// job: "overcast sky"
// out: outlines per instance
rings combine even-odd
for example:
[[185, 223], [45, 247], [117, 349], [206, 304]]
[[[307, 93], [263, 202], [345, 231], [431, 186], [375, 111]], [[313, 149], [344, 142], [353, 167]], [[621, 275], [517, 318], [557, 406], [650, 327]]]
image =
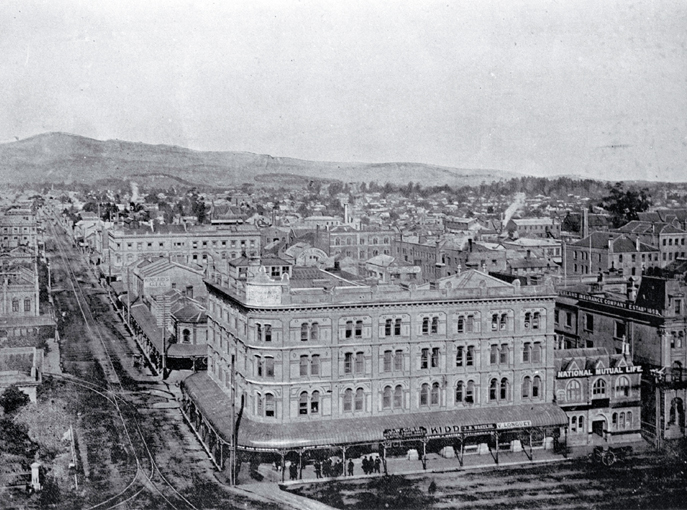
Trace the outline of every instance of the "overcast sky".
[[95, 138], [178, 145], [199, 150], [245, 151], [316, 160], [381, 162], [410, 161], [468, 168], [493, 168], [535, 175], [571, 174], [612, 179], [687, 180], [687, 3], [683, 1], [580, 0], [550, 1], [330, 1], [115, 1], [9, 0], [0, 8], [0, 141], [8, 141], [50, 131], [68, 132]]

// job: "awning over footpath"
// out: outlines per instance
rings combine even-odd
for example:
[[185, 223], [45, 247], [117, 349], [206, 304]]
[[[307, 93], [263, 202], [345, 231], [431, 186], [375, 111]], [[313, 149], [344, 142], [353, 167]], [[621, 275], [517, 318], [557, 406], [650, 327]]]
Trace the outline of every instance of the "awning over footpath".
[[157, 350], [161, 354], [163, 350], [163, 330], [157, 326], [156, 319], [144, 304], [139, 303], [131, 307], [131, 315], [143, 333]]
[[[244, 448], [267, 449], [314, 447], [381, 442], [386, 439], [397, 440], [425, 437], [429, 439], [441, 437], [452, 437], [509, 431], [534, 427], [556, 427], [568, 425], [568, 420], [564, 411], [553, 403], [464, 409], [421, 413], [415, 413], [336, 419], [305, 420], [288, 423], [265, 423], [252, 421], [244, 417], [240, 422], [238, 444]], [[205, 372], [189, 376], [183, 383], [186, 392], [215, 430], [225, 441], [230, 442], [231, 432], [231, 410], [230, 399]]]
[[203, 357], [207, 357], [207, 353], [208, 349], [207, 344], [182, 344], [176, 343], [168, 345], [167, 356], [171, 358]]

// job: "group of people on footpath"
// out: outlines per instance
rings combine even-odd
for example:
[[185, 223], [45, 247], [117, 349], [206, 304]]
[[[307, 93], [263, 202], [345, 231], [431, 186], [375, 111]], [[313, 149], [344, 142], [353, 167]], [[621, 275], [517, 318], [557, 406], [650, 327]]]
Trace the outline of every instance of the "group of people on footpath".
[[381, 461], [379, 456], [374, 458], [365, 456], [362, 461], [362, 466], [363, 472], [367, 475], [375, 473], [381, 473]]
[[[316, 479], [341, 476], [344, 472], [344, 463], [338, 459], [333, 462], [330, 458], [323, 461], [317, 460], [313, 463]], [[369, 457], [365, 456], [362, 461], [362, 468], [365, 475], [376, 473], [381, 473], [381, 461], [379, 457]], [[346, 465], [348, 476], [354, 476], [354, 462], [350, 458]]]

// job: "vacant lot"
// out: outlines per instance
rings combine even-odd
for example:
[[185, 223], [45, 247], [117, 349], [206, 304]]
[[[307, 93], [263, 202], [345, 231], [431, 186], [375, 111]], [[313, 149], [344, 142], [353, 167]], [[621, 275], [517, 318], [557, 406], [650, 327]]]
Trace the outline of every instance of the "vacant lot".
[[324, 484], [314, 484], [292, 491], [341, 509], [378, 509], [382, 508], [409, 509], [429, 508], [435, 509], [463, 508], [493, 510], [498, 509], [553, 508], [557, 510], [581, 508], [608, 509], [652, 509], [687, 508], [687, 464], [683, 448], [660, 452], [652, 451], [633, 456], [608, 468], [582, 458], [551, 464], [404, 477], [393, 476], [344, 482], [337, 481]]

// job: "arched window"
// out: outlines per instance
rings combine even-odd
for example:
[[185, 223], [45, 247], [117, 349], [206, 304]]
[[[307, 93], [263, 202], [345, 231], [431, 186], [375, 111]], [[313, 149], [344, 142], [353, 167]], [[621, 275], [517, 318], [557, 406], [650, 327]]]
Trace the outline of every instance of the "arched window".
[[462, 367], [464, 362], [463, 358], [464, 356], [464, 347], [460, 345], [457, 349], [456, 356], [456, 366], [458, 367]]
[[619, 376], [616, 381], [615, 392], [615, 397], [628, 397], [630, 394], [630, 382], [628, 378], [624, 376]]
[[17, 299], [13, 299], [12, 302], [12, 311], [15, 312], [19, 312], [19, 300]]
[[509, 382], [507, 378], [502, 378], [500, 385], [500, 399], [503, 400], [508, 400], [509, 398]]
[[257, 408], [256, 413], [259, 417], [263, 415], [263, 401], [262, 397], [260, 393], [256, 393], [256, 406]]
[[625, 427], [625, 412], [621, 412], [618, 417], [618, 428], [620, 429], [624, 429]]
[[524, 323], [524, 327], [527, 329], [529, 329], [531, 325], [531, 314], [530, 312], [526, 312], [525, 315]]
[[494, 402], [497, 398], [497, 389], [498, 383], [497, 379], [493, 379], [490, 381], [489, 392], [489, 400]]
[[531, 393], [532, 385], [531, 379], [528, 375], [523, 379], [522, 388], [522, 398], [529, 398]]
[[310, 410], [311, 414], [317, 414], [319, 413], [319, 409], [320, 395], [318, 391], [313, 391], [310, 401]]
[[319, 338], [319, 323], [315, 322], [311, 324], [310, 329], [310, 339], [313, 341], [317, 341]]
[[343, 408], [344, 412], [350, 412], [352, 411], [353, 399], [353, 392], [351, 388], [345, 390], [344, 395], [343, 404]]
[[507, 330], [508, 316], [506, 313], [502, 313], [500, 317], [500, 330]]
[[541, 379], [538, 375], [533, 378], [532, 393], [532, 397], [535, 398], [541, 398], [543, 392], [542, 391], [541, 387], [542, 383], [541, 384]]
[[335, 240], [335, 244], [336, 246], [340, 246], [341, 245], [341, 241], [340, 238], [337, 237]]
[[428, 317], [424, 317], [422, 321], [422, 334], [425, 335], [429, 334], [429, 326], [430, 320]]
[[575, 380], [568, 381], [566, 388], [566, 401], [577, 401], [581, 399], [581, 385], [579, 381]]
[[584, 433], [585, 432], [584, 427], [584, 416], [579, 416], [578, 422], [579, 430], [580, 433]]
[[525, 342], [523, 346], [522, 356], [522, 360], [525, 364], [526, 363], [530, 362], [531, 358], [532, 346], [530, 342]]
[[491, 327], [492, 331], [494, 331], [498, 330], [499, 320], [499, 315], [497, 314], [492, 314]]
[[265, 416], [268, 417], [274, 417], [275, 415], [275, 406], [274, 397], [273, 395], [269, 393], [265, 395]]
[[307, 341], [308, 339], [308, 324], [306, 323], [302, 323], [301, 326], [301, 341]]
[[420, 397], [420, 404], [421, 406], [425, 406], [429, 405], [429, 386], [426, 382], [421, 386]]
[[299, 400], [299, 414], [302, 415], [307, 415], [308, 413], [308, 393], [303, 391], [300, 395]]
[[672, 365], [671, 372], [672, 380], [675, 382], [681, 382], [682, 376], [682, 366], [681, 362], [677, 361], [675, 361]]
[[632, 427], [632, 414], [629, 410], [626, 414], [626, 418], [625, 427], [627, 429], [631, 429]]
[[307, 376], [308, 374], [309, 357], [306, 355], [301, 355], [300, 358], [299, 368], [300, 376]]
[[465, 330], [465, 320], [463, 317], [459, 317], [458, 319], [457, 326], [457, 332], [459, 333], [463, 333]]
[[577, 418], [578, 417], [575, 416], [571, 417], [570, 427], [570, 431], [573, 432], [577, 432]]
[[535, 363], [540, 363], [542, 358], [541, 353], [542, 349], [541, 348], [541, 343], [536, 341], [533, 345], [532, 354], [532, 362]]
[[395, 409], [402, 409], [403, 407], [403, 389], [401, 385], [397, 385], [394, 390], [394, 402], [393, 404]]
[[358, 411], [363, 411], [364, 409], [364, 391], [361, 387], [356, 390], [355, 397], [355, 410]]
[[463, 402], [464, 392], [464, 386], [463, 381], [458, 381], [456, 387], [455, 395], [455, 399], [456, 403], [461, 403]]
[[390, 386], [386, 386], [383, 391], [382, 406], [383, 409], [389, 409], [391, 408], [391, 404], [392, 390]]
[[314, 375], [319, 375], [320, 371], [320, 356], [318, 355], [313, 355], [311, 359], [311, 375], [316, 376]]
[[539, 329], [540, 325], [540, 313], [538, 312], [534, 312], [532, 318], [532, 329]]
[[184, 329], [182, 332], [182, 343], [188, 344], [189, 342], [190, 344], [190, 332], [188, 329]]
[[431, 393], [431, 400], [430, 404], [433, 406], [439, 405], [440, 389], [439, 384], [440, 383], [436, 382], [432, 384]]
[[499, 363], [502, 364], [507, 364], [509, 361], [509, 349], [508, 345], [504, 344], [505, 345], [501, 345], [501, 347], [499, 351]]
[[466, 386], [465, 401], [466, 404], [471, 404], [475, 402], [475, 400], [474, 381], [470, 380], [469, 379]]
[[593, 397], [601, 397], [606, 395], [606, 383], [604, 379], [599, 378], [593, 383], [592, 390]]

